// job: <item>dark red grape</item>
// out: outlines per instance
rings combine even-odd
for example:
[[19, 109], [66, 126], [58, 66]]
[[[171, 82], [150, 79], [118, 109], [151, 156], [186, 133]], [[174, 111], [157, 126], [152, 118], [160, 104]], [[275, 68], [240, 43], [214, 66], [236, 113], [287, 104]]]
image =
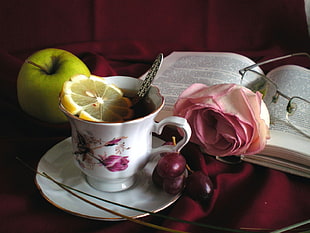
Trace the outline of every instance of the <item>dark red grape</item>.
[[180, 176], [185, 170], [186, 166], [186, 161], [184, 157], [179, 153], [175, 153], [169, 153], [159, 159], [156, 170], [159, 175], [160, 176], [164, 178], [172, 178]]
[[157, 171], [156, 167], [157, 169], [157, 164], [153, 171], [152, 176], [152, 180], [155, 185], [160, 188], [162, 188], [163, 184], [163, 178], [158, 175]]
[[166, 193], [170, 194], [175, 195], [182, 191], [184, 187], [185, 183], [185, 178], [184, 174], [183, 174], [179, 176], [174, 178], [167, 178], [163, 180], [163, 189]]
[[195, 200], [203, 202], [209, 199], [213, 194], [213, 184], [208, 175], [205, 174], [201, 171], [196, 171], [194, 172], [188, 176], [186, 183], [186, 191], [191, 198]]
[[[152, 180], [155, 185], [162, 189], [169, 194], [176, 195], [184, 189], [185, 183], [185, 179], [186, 161], [184, 157], [180, 153], [174, 152], [166, 152], [161, 154], [161, 156], [156, 166], [153, 171], [152, 176]], [[175, 145], [175, 142], [167, 142], [163, 145]]]
[[[174, 145], [174, 143], [170, 141], [166, 142], [162, 145]], [[162, 152], [164, 153], [160, 153], [161, 158], [162, 157], [172, 152]]]

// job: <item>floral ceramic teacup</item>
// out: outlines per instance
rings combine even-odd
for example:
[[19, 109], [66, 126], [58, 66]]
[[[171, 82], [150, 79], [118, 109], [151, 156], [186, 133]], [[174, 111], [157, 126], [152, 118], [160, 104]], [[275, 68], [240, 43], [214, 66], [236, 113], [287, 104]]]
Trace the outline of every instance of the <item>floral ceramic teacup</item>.
[[[124, 122], [118, 123], [94, 122], [83, 120], [69, 113], [60, 105], [61, 110], [65, 113], [69, 120], [72, 132], [72, 140], [74, 161], [78, 168], [86, 175], [86, 179], [89, 184], [95, 188], [102, 191], [112, 192], [121, 191], [127, 189], [133, 185], [135, 181], [136, 174], [141, 171], [148, 161], [156, 155], [163, 152], [172, 152], [181, 150], [189, 141], [191, 134], [190, 126], [184, 118], [173, 116], [164, 119], [157, 123], [154, 119], [164, 104], [164, 99], [161, 95], [157, 87], [152, 86], [149, 91], [146, 97], [147, 107], [151, 109], [146, 115], [130, 120]], [[174, 146], [169, 145], [160, 146], [156, 148], [152, 148], [152, 133], [161, 134], [164, 127], [169, 125], [177, 127], [183, 131], [183, 138]], [[137, 92], [142, 81], [134, 78], [122, 76], [107, 77], [106, 79], [109, 83], [113, 83], [125, 92], [132, 93]]]

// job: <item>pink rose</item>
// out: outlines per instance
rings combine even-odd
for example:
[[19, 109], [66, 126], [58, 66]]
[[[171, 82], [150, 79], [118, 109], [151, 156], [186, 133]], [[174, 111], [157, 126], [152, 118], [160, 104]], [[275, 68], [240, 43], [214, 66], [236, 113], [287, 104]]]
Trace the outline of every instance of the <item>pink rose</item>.
[[215, 156], [244, 155], [256, 154], [266, 146], [266, 141], [269, 137], [269, 114], [265, 104], [262, 100], [262, 96], [260, 92], [255, 93], [244, 87], [234, 84], [220, 84], [211, 86], [207, 86], [203, 84], [193, 84], [180, 95], [174, 107], [174, 115], [180, 116], [187, 119], [193, 131], [191, 138], [191, 142], [195, 143], [201, 146], [205, 153]]

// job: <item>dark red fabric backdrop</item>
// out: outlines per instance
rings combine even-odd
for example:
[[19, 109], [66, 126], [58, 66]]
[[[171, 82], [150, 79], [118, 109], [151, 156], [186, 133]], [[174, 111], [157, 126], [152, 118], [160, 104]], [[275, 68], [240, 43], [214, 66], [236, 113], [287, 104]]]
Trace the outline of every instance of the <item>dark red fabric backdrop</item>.
[[[41, 196], [34, 183], [34, 174], [17, 161], [14, 157], [18, 156], [35, 167], [43, 154], [54, 145], [70, 135], [68, 125], [51, 125], [37, 121], [24, 114], [18, 106], [16, 94], [16, 80], [21, 64], [28, 55], [42, 48], [55, 47], [68, 50], [80, 57], [88, 66], [94, 74], [105, 76], [110, 75], [126, 75], [138, 77], [144, 73], [159, 52], [163, 52], [165, 56], [174, 51], [220, 51], [235, 52], [248, 56], [256, 61], [299, 51], [310, 52], [310, 43], [303, 0], [259, 0], [191, 0], [148, 1], [136, 0], [127, 1], [115, 0], [73, 0], [69, 1], [57, 0], [11, 0], [0, 3], [0, 79], [1, 153], [0, 172], [0, 232], [32, 232], [107, 232], [158, 232], [127, 221], [119, 222], [110, 222], [91, 220], [73, 216], [58, 209], [50, 204]], [[310, 180], [270, 169], [245, 163], [233, 166], [221, 163], [200, 153], [195, 145], [189, 144], [183, 152], [193, 169], [200, 169], [209, 174], [215, 186], [215, 193], [208, 205], [203, 206], [184, 195], [172, 206], [163, 211], [164, 214], [188, 220], [237, 229], [242, 228], [261, 228], [266, 232], [308, 219], [310, 219]], [[214, 232], [209, 230], [146, 216], [143, 220], [169, 227], [192, 232]]]

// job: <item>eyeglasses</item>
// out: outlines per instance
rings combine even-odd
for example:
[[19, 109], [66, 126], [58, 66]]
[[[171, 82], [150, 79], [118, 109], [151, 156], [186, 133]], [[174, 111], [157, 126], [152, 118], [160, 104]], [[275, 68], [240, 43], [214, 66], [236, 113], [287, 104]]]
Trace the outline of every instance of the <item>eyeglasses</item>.
[[238, 71], [241, 76], [241, 84], [247, 87], [255, 92], [260, 91], [263, 95], [263, 99], [267, 106], [269, 106], [273, 103], [277, 103], [279, 96], [284, 98], [289, 101], [286, 106], [286, 121], [294, 128], [305, 136], [310, 138], [310, 102], [309, 100], [299, 96], [289, 96], [285, 94], [279, 90], [277, 84], [271, 79], [262, 73], [260, 66], [269, 63], [289, 58], [295, 56], [307, 56], [310, 60], [310, 55], [307, 53], [296, 53], [284, 56], [275, 58], [251, 65]]

